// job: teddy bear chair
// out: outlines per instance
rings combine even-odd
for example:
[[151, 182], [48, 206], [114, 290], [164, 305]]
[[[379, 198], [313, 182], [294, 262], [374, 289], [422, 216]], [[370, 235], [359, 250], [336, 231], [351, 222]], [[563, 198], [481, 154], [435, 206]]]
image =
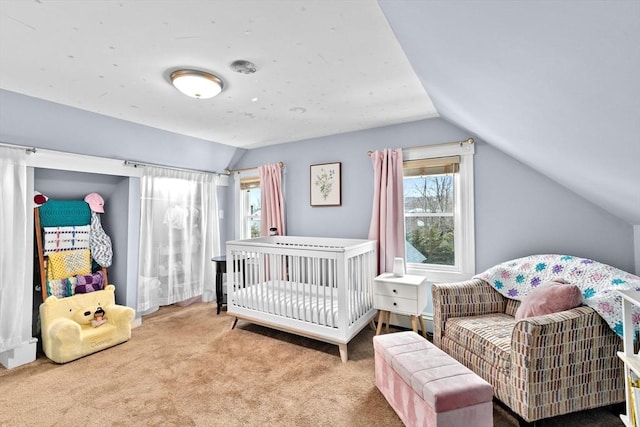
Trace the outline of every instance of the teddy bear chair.
[[84, 294], [76, 294], [70, 297], [60, 298], [49, 296], [40, 307], [42, 339], [43, 349], [47, 357], [57, 363], [66, 363], [124, 342], [131, 338], [131, 323], [136, 313], [132, 308], [115, 304], [115, 286], [111, 284], [100, 290]]

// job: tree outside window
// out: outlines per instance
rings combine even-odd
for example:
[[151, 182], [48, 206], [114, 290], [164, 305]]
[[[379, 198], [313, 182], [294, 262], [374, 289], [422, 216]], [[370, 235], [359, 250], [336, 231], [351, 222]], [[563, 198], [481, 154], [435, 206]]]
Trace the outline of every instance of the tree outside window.
[[405, 224], [407, 261], [415, 263], [450, 265], [455, 265], [454, 232], [454, 188], [452, 175], [427, 176], [409, 177], [404, 178]]
[[430, 264], [452, 266], [456, 265], [455, 240], [455, 175], [458, 171], [459, 157], [454, 157], [433, 158], [405, 161], [403, 169], [404, 202], [407, 263]]

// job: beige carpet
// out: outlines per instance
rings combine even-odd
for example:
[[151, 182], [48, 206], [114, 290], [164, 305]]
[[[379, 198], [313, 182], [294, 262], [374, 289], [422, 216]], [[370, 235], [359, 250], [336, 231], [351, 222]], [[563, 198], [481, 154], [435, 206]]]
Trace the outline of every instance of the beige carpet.
[[[64, 365], [58, 365], [41, 356], [34, 362], [11, 370], [0, 368], [0, 426], [319, 426], [403, 426], [375, 386], [372, 343], [373, 331], [366, 327], [349, 345], [349, 363], [341, 363], [336, 346], [241, 322], [232, 330], [228, 330], [232, 319], [224, 313], [215, 316], [215, 304], [197, 303], [187, 307], [171, 306], [143, 319], [143, 325], [135, 329], [129, 342]], [[608, 410], [595, 410], [549, 420], [544, 426], [622, 426], [620, 420]], [[494, 405], [495, 426], [517, 426], [517, 420], [499, 405]]]

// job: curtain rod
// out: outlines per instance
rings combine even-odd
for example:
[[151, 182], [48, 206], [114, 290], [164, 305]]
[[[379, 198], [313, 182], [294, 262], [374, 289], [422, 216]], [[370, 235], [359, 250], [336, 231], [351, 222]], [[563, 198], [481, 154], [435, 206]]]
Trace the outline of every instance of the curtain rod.
[[[257, 167], [252, 167], [252, 168], [232, 169], [226, 169], [226, 173], [229, 174], [238, 172], [242, 172], [252, 170], [257, 169]], [[284, 168], [284, 163], [281, 161], [277, 163], [280, 168]]]
[[135, 168], [140, 167], [153, 167], [172, 170], [190, 172], [197, 172], [216, 175], [220, 176], [225, 175], [224, 173], [195, 169], [182, 168], [156, 164], [150, 163], [146, 163], [126, 160], [122, 163], [126, 166], [130, 166]]
[[[191, 172], [197, 172], [213, 174], [221, 176], [225, 174], [217, 172], [201, 170], [182, 168], [173, 167], [155, 164], [138, 162], [125, 160], [123, 163], [125, 166], [140, 167], [150, 166], [154, 167], [184, 171]], [[37, 149], [34, 147], [29, 147], [21, 145], [5, 143], [6, 142], [0, 142], [0, 146], [4, 146], [12, 148], [20, 149], [24, 149], [27, 153], [27, 154], [36, 153]], [[75, 153], [64, 152], [60, 152], [67, 154], [73, 154]]]
[[[464, 144], [472, 144], [475, 142], [473, 138], [469, 138], [465, 140], [435, 144], [422, 146], [420, 147], [412, 147], [410, 148], [415, 148], [432, 147], [449, 145], [456, 144], [460, 146]], [[369, 150], [367, 153], [368, 156], [372, 156], [370, 155], [373, 154], [373, 151]]]
[[27, 154], [36, 153], [36, 151], [37, 151], [35, 147], [30, 147], [19, 145], [0, 142], [0, 146], [4, 146], [12, 148], [20, 149], [24, 149], [25, 150]]

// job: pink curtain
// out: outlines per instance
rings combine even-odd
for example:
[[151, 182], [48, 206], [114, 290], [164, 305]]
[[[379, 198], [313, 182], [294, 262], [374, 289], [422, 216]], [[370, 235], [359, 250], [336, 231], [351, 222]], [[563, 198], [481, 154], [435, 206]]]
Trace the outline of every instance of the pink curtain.
[[261, 196], [261, 236], [269, 236], [269, 228], [276, 227], [278, 235], [286, 235], [285, 224], [285, 210], [281, 184], [281, 168], [279, 164], [269, 164], [258, 167], [260, 180]]
[[393, 262], [395, 257], [405, 258], [404, 202], [403, 183], [403, 160], [402, 149], [386, 149], [379, 151], [375, 151], [371, 155], [374, 172], [374, 196], [371, 223], [368, 238], [378, 242], [378, 273], [391, 272], [393, 268]]

